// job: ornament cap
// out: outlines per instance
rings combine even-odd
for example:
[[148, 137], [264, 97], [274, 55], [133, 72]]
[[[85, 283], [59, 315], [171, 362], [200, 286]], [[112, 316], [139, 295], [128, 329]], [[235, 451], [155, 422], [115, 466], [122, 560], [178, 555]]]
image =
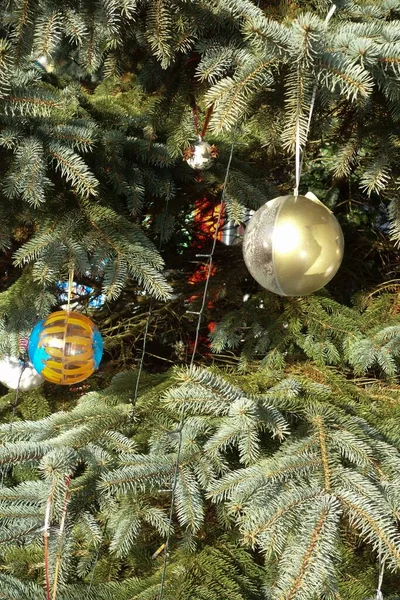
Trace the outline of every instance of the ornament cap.
[[[325, 206], [313, 192], [309, 191], [305, 194], [305, 197], [315, 202], [321, 204], [319, 205]], [[327, 206], [326, 208], [329, 210], [329, 209]]]

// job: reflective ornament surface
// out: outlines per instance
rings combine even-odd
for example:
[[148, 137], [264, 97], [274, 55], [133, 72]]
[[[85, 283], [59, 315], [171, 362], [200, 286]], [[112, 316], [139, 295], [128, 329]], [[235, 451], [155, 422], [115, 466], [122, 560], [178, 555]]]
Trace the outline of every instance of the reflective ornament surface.
[[19, 388], [22, 391], [28, 391], [37, 388], [43, 383], [44, 379], [36, 370], [30, 362], [26, 363], [18, 358], [10, 356], [5, 356], [0, 361], [0, 382], [4, 385], [11, 389], [15, 389]]
[[194, 169], [199, 170], [205, 170], [209, 169], [212, 165], [214, 159], [212, 153], [212, 147], [206, 141], [200, 141], [195, 144], [189, 149], [186, 160], [189, 166]]
[[35, 61], [35, 65], [44, 71], [48, 73], [52, 73], [54, 70], [54, 65], [51, 63], [46, 55], [41, 55], [37, 57]]
[[29, 357], [35, 368], [41, 376], [50, 382], [63, 385], [79, 383], [89, 377], [99, 366], [103, 352], [103, 343], [101, 334], [93, 322], [87, 317], [76, 312], [58, 311], [37, 323], [32, 332], [29, 340], [28, 349]]
[[309, 294], [325, 286], [334, 276], [338, 270], [343, 259], [344, 247], [343, 232], [334, 214], [314, 196], [310, 194], [310, 197], [289, 195], [276, 198], [268, 202], [254, 213], [247, 226], [243, 241], [243, 253], [246, 266], [253, 277], [261, 286], [274, 293], [284, 296], [299, 296]]

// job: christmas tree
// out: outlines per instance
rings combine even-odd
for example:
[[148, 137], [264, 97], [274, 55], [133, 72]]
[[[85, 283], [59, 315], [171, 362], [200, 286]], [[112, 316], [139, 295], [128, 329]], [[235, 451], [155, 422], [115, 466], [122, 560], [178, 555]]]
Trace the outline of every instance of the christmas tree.
[[[64, 387], [47, 382], [31, 390], [1, 388], [0, 598], [33, 600], [362, 600], [400, 597], [400, 436], [399, 432], [400, 282], [396, 248], [400, 241], [400, 2], [396, 0], [259, 0], [5, 0], [0, 6], [0, 262], [0, 381], [7, 383], [6, 359], [26, 359], [26, 341], [37, 321], [64, 306], [91, 317], [103, 335], [105, 350], [101, 368], [83, 383]], [[270, 199], [294, 193], [312, 192], [335, 214], [344, 232], [345, 255], [339, 272], [326, 287], [308, 296], [279, 296], [257, 285], [243, 262], [241, 239], [250, 215]], [[202, 140], [210, 145], [203, 169], [192, 169]]]

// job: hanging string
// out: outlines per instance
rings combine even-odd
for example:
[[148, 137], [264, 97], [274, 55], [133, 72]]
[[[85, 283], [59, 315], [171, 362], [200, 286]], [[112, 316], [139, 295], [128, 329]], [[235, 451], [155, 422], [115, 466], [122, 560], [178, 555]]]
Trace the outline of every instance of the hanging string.
[[379, 552], [379, 569], [378, 586], [376, 592], [377, 590], [376, 600], [384, 600], [383, 595], [381, 590], [383, 582], [384, 572], [384, 561], [382, 558], [382, 548], [381, 543], [380, 541]]
[[50, 533], [51, 513], [54, 497], [55, 487], [54, 482], [47, 500], [45, 514], [43, 533], [44, 557], [45, 584], [46, 594], [46, 600], [56, 600], [58, 585], [59, 574], [62, 558], [62, 548], [64, 533], [67, 511], [70, 494], [69, 486], [70, 488], [71, 477], [67, 476], [65, 480], [66, 490], [57, 542], [55, 568], [53, 582], [53, 591], [51, 596], [50, 564], [49, 563], [49, 543]]
[[[67, 316], [67, 320], [69, 314], [71, 310], [71, 303], [72, 293], [74, 274], [74, 267], [70, 267], [69, 271], [68, 280], [67, 309], [66, 307]], [[62, 345], [62, 355], [65, 356], [65, 351], [67, 342], [68, 330], [68, 324], [64, 329]], [[64, 369], [64, 364], [61, 368], [62, 370], [63, 377], [65, 372]]]
[[146, 353], [146, 349], [150, 322], [154, 305], [154, 301], [152, 297], [150, 302], [144, 330], [142, 349], [141, 355], [140, 357], [138, 371], [134, 391], [133, 398], [131, 399], [132, 409], [130, 417], [132, 421], [134, 414], [133, 409], [135, 405], [137, 400], [139, 387], [143, 369], [144, 365], [144, 361]]
[[37, 318], [42, 318], [42, 312], [45, 298], [46, 286], [45, 282], [44, 281], [42, 288], [42, 290], [40, 294], [40, 299], [37, 311]]
[[[301, 174], [301, 162], [300, 157], [301, 153], [300, 132], [300, 114], [301, 110], [300, 105], [300, 99], [299, 94], [297, 99], [296, 118], [295, 156], [295, 186], [293, 194], [296, 198], [298, 196]], [[300, 63], [298, 63], [297, 70], [297, 85], [298, 91], [300, 88]]]
[[207, 111], [206, 116], [200, 136], [202, 140], [205, 136], [213, 111], [214, 107], [214, 105], [211, 105]]
[[[224, 203], [233, 155], [235, 144], [237, 125], [236, 125], [233, 132], [230, 153], [225, 175], [215, 230], [211, 250], [208, 255], [201, 255], [201, 257], [207, 258], [206, 279], [202, 299], [199, 311], [188, 311], [186, 313], [197, 314], [197, 322], [190, 363], [190, 369], [194, 364], [199, 341], [203, 315], [206, 304], [209, 285], [213, 269], [213, 258], [218, 239], [218, 235], [221, 224]], [[168, 552], [169, 548], [172, 527], [174, 507], [178, 478], [183, 439], [183, 430], [186, 413], [185, 405], [182, 406], [178, 427], [176, 431], [179, 435], [179, 439], [173, 475], [171, 493], [171, 499], [167, 533], [164, 547], [163, 562], [161, 577], [160, 590], [158, 600], [163, 600], [169, 554]]]
[[18, 405], [20, 390], [20, 385], [24, 371], [27, 365], [26, 361], [23, 361], [23, 364], [22, 364], [20, 373], [15, 394], [10, 423], [10, 433], [12, 433], [13, 426], [15, 419], [16, 414], [16, 410]]
[[196, 133], [200, 138], [199, 127], [199, 121], [197, 104], [196, 104], [194, 100], [194, 104], [192, 109], [193, 115], [194, 124]]
[[70, 312], [70, 308], [72, 295], [73, 284], [74, 274], [74, 267], [71, 267], [69, 271], [68, 284], [67, 306], [67, 312]]
[[201, 142], [205, 136], [213, 112], [214, 106], [213, 104], [208, 108], [203, 126], [201, 130], [200, 129], [199, 123], [198, 108], [195, 99], [193, 99], [193, 105], [192, 109], [195, 129], [197, 136]]
[[[296, 113], [296, 127], [295, 150], [295, 181], [294, 196], [298, 196], [302, 170], [305, 151], [301, 152], [300, 124], [301, 120], [300, 118], [301, 114], [300, 99], [298, 98]], [[310, 108], [306, 128], [305, 141], [307, 141], [309, 134], [313, 112], [314, 111], [316, 96], [318, 87], [318, 83], [316, 80], [313, 90], [310, 104]], [[326, 17], [324, 23], [324, 29], [326, 30], [331, 19], [337, 8], [335, 4], [333, 4]], [[297, 79], [298, 89], [300, 89], [300, 64], [299, 62], [297, 72]]]

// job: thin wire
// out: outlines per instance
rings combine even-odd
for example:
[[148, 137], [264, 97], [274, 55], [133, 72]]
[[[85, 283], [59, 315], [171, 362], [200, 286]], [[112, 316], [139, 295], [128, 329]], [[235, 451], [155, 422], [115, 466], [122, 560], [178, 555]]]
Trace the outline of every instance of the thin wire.
[[56, 600], [58, 588], [59, 573], [62, 557], [64, 537], [65, 526], [67, 515], [68, 506], [70, 498], [70, 489], [71, 477], [72, 476], [68, 475], [65, 480], [66, 488], [62, 513], [60, 523], [58, 534], [56, 550], [56, 557], [53, 582], [52, 600]]
[[[26, 367], [26, 363], [24, 360], [23, 362], [18, 381], [13, 404], [12, 409], [10, 424], [9, 430], [9, 434], [13, 433], [12, 432], [14, 421], [15, 421], [16, 411], [18, 404], [20, 389], [20, 385], [23, 374]], [[2, 470], [1, 479], [1, 485], [5, 484], [4, 483], [5, 472], [6, 471]]]
[[229, 177], [235, 144], [237, 125], [236, 125], [233, 132], [231, 146], [230, 154], [227, 166], [219, 208], [217, 221], [214, 233], [213, 243], [208, 260], [208, 266], [201, 307], [199, 312], [194, 344], [190, 363], [190, 367], [193, 366], [201, 329], [201, 322], [207, 299], [207, 295], [213, 266], [212, 260], [217, 244], [219, 231], [221, 224], [224, 203], [227, 185]]
[[10, 424], [10, 433], [12, 433], [13, 426], [15, 419], [16, 411], [18, 404], [19, 397], [20, 391], [20, 385], [24, 371], [27, 365], [26, 361], [23, 361], [20, 374], [19, 377], [16, 391], [13, 406]]
[[[144, 366], [144, 362], [148, 337], [149, 327], [150, 322], [154, 305], [154, 298], [152, 297], [149, 304], [149, 308], [146, 320], [143, 338], [143, 342], [137, 377], [135, 385], [133, 397], [131, 401], [132, 409], [130, 417], [132, 421], [134, 414], [133, 409], [136, 403], [142, 374]], [[84, 600], [88, 600], [93, 585], [94, 577], [98, 562], [100, 557], [101, 545], [101, 540], [96, 553], [96, 554], [88, 589]], [[168, 193], [166, 198], [163, 223], [165, 224], [168, 212], [170, 196], [171, 182], [170, 183]], [[160, 234], [159, 246], [158, 248], [160, 251], [162, 244], [162, 235]]]
[[94, 579], [94, 577], [97, 565], [100, 557], [101, 541], [99, 539], [99, 543], [95, 558], [94, 564], [88, 589], [85, 599], [85, 600], [89, 600], [89, 595], [91, 591]]
[[[198, 315], [195, 337], [190, 363], [190, 369], [194, 365], [200, 334], [203, 314], [207, 299], [207, 295], [212, 271], [213, 264], [212, 260], [216, 247], [218, 239], [218, 235], [221, 223], [225, 196], [234, 151], [237, 128], [236, 123], [232, 137], [230, 154], [226, 170], [221, 197], [216, 225], [214, 233], [212, 248], [208, 257], [208, 266], [202, 301]], [[166, 575], [168, 560], [168, 553], [172, 526], [174, 507], [178, 478], [179, 467], [183, 440], [183, 429], [186, 412], [185, 404], [183, 405], [177, 430], [179, 437], [176, 460], [175, 461], [173, 478], [171, 492], [171, 500], [167, 534], [164, 547], [163, 562], [159, 595], [157, 600], [162, 600], [164, 594]]]
[[[317, 92], [318, 84], [317, 86], [317, 82], [314, 87], [311, 101], [309, 115], [306, 130], [306, 140], [308, 139], [311, 123], [313, 113], [314, 109]], [[297, 165], [296, 168], [296, 184], [297, 192], [293, 195], [298, 195], [298, 188], [300, 184], [300, 180], [302, 171], [305, 154], [305, 149], [301, 154], [301, 158], [299, 161], [299, 171], [297, 176]], [[300, 138], [298, 144], [299, 151], [300, 153]], [[297, 153], [296, 155], [296, 166], [297, 164]], [[296, 144], [298, 143], [296, 139]], [[297, 145], [296, 146], [297, 151]]]
[[45, 281], [43, 284], [42, 291], [40, 296], [40, 300], [37, 313], [37, 317], [40, 319], [42, 316], [42, 311], [44, 303], [44, 293], [45, 295], [46, 288]]
[[[294, 196], [298, 196], [302, 170], [305, 153], [305, 151], [301, 152], [300, 133], [300, 103], [298, 98], [296, 118], [296, 130], [295, 153], [295, 181]], [[317, 80], [313, 89], [308, 119], [306, 129], [306, 134], [305, 139], [308, 139], [315, 103], [318, 86]], [[324, 21], [324, 28], [326, 30], [331, 19], [337, 8], [336, 4], [333, 4], [330, 9]], [[298, 81], [298, 87], [300, 87], [300, 62], [298, 65], [297, 77]]]
[[[138, 396], [139, 387], [142, 373], [144, 366], [144, 358], [145, 360], [147, 342], [148, 338], [149, 326], [151, 319], [154, 306], [154, 298], [152, 297], [150, 301], [149, 308], [144, 330], [142, 350], [139, 364], [138, 373], [134, 390], [133, 399], [131, 400], [132, 408], [135, 406]], [[166, 199], [163, 224], [165, 224], [168, 212], [170, 195], [170, 188]], [[162, 236], [160, 232], [159, 248], [158, 246], [159, 251], [161, 250], [162, 242]], [[133, 417], [133, 409], [131, 415], [131, 420]]]
[[146, 320], [144, 333], [143, 338], [143, 342], [141, 356], [140, 358], [138, 371], [133, 397], [131, 401], [132, 406], [131, 419], [133, 418], [133, 409], [135, 405], [137, 400], [140, 381], [144, 365], [144, 361], [146, 353], [146, 348], [148, 336], [150, 322], [152, 314], [154, 303], [153, 298], [151, 298], [149, 306], [148, 314]]

